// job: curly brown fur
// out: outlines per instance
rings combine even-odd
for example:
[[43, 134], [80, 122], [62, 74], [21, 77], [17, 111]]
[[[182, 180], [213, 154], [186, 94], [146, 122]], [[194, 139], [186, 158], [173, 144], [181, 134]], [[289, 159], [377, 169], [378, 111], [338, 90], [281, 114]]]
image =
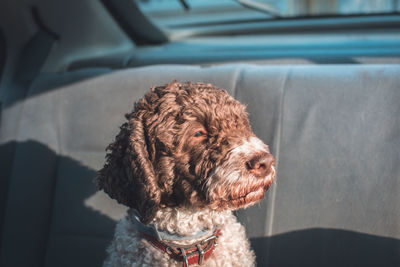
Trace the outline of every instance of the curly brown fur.
[[[232, 154], [233, 149], [243, 146], [246, 141], [256, 137], [251, 129], [244, 106], [234, 99], [224, 90], [216, 88], [210, 84], [194, 83], [179, 83], [175, 81], [164, 86], [154, 87], [135, 106], [133, 111], [126, 115], [128, 122], [122, 125], [121, 129], [114, 142], [108, 146], [105, 166], [100, 171], [97, 180], [97, 186], [119, 202], [138, 211], [144, 223], [150, 222], [159, 209], [167, 207], [205, 207], [217, 210], [245, 207], [261, 199], [274, 179], [266, 176], [273, 171], [273, 158], [269, 153], [267, 146], [260, 141], [260, 147], [254, 151], [257, 155], [241, 151]], [[262, 175], [254, 171], [251, 162], [255, 157], [268, 158], [261, 166]], [[232, 176], [229, 180], [223, 175]]]

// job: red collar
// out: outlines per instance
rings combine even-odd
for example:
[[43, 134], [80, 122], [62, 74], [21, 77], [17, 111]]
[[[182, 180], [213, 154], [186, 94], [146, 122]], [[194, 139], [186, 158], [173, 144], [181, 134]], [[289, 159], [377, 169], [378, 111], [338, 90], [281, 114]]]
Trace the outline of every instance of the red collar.
[[216, 229], [213, 234], [205, 239], [190, 245], [178, 245], [165, 241], [160, 241], [154, 238], [154, 237], [142, 232], [142, 236], [151, 244], [158, 249], [169, 255], [173, 259], [180, 262], [183, 262], [183, 267], [187, 267], [192, 264], [196, 264], [196, 263], [200, 265], [206, 260], [210, 257], [214, 249], [217, 245], [217, 240], [220, 235], [220, 229]]

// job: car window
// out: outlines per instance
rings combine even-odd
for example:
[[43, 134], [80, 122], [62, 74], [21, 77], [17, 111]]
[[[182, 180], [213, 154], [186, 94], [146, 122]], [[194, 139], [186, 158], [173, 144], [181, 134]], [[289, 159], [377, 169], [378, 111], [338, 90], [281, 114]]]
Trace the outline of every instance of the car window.
[[171, 30], [202, 25], [211, 25], [266, 20], [274, 20], [284, 18], [294, 18], [334, 16], [362, 15], [381, 14], [390, 14], [399, 13], [400, 9], [400, 0], [325, 0], [321, 1], [309, 0], [133, 0], [137, 2], [141, 10], [157, 25], [162, 28]]

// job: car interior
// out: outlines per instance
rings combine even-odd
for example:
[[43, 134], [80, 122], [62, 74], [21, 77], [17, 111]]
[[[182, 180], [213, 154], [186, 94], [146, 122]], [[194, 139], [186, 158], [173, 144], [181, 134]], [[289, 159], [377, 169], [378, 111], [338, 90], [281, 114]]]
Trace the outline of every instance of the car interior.
[[210, 83], [225, 90], [246, 105], [253, 131], [269, 146], [276, 160], [277, 179], [260, 203], [234, 213], [245, 227], [259, 266], [400, 266], [400, 1], [382, 0], [377, 1], [245, 0], [97, 0], [89, 1], [69, 0], [0, 0], [0, 266], [101, 266], [106, 256], [106, 248], [112, 239], [116, 223], [125, 216], [127, 208], [96, 189], [94, 179], [105, 161], [105, 149], [114, 139], [125, 119], [124, 114], [131, 111], [134, 105], [152, 86], [165, 84], [174, 80]]

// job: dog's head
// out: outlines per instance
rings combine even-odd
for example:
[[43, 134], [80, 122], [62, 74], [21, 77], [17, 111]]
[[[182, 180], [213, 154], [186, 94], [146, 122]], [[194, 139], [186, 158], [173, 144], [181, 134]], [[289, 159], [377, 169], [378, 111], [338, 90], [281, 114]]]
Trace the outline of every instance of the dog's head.
[[274, 159], [266, 145], [254, 135], [251, 129], [244, 106], [234, 99], [224, 90], [216, 88], [209, 84], [173, 82], [165, 86], [155, 87], [136, 104], [133, 112], [126, 115], [128, 122], [122, 125], [114, 143], [110, 144], [107, 149], [106, 163], [100, 171], [97, 180], [98, 189], [102, 189], [118, 202], [138, 210], [144, 223], [148, 223], [154, 216], [157, 210], [164, 207], [188, 206], [221, 210], [226, 209], [236, 209], [248, 206], [263, 198], [264, 193], [270, 186], [275, 176]]

